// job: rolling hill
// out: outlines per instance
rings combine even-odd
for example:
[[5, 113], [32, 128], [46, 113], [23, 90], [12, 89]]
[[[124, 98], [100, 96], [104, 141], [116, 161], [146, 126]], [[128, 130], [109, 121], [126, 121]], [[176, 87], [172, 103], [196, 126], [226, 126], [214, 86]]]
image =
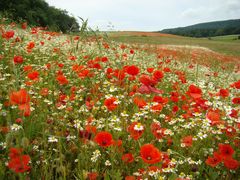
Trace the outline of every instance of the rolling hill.
[[178, 35], [194, 37], [209, 37], [225, 35], [238, 34], [240, 34], [240, 19], [235, 19], [235, 20], [215, 21], [213, 22], [201, 23], [189, 26], [183, 27], [174, 28], [170, 29], [165, 29], [159, 32], [164, 33], [173, 34]]

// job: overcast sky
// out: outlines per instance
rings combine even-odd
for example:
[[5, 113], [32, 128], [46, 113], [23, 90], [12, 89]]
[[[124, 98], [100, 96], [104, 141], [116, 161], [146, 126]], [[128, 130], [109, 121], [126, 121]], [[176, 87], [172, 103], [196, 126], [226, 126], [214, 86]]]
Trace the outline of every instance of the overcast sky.
[[101, 30], [108, 30], [112, 29], [117, 30], [127, 30], [150, 31], [154, 31], [161, 30], [165, 28], [170, 28], [190, 25], [198, 23], [219, 20], [236, 19], [240, 19], [240, 0], [46, 0], [50, 5], [58, 8], [67, 10], [68, 12], [76, 17], [78, 16], [89, 20], [89, 25], [93, 28], [97, 27]]

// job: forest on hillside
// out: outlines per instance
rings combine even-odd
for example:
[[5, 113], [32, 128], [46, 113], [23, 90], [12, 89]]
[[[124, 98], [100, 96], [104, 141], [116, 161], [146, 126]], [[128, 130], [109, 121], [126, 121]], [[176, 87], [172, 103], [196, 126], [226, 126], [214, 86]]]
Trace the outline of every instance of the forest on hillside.
[[61, 31], [65, 33], [71, 31], [78, 31], [79, 27], [79, 25], [77, 21], [74, 17], [70, 16], [66, 10], [63, 10], [50, 6], [49, 5], [46, 1], [42, 0], [0, 0], [0, 15], [4, 17], [7, 17], [13, 20], [18, 22], [22, 22], [27, 21], [29, 25], [36, 26], [48, 27], [50, 29], [54, 31]]
[[166, 33], [184, 36], [197, 37], [209, 37], [225, 35], [240, 34], [240, 19], [237, 19], [235, 20], [219, 21], [204, 23], [183, 27], [169, 29], [165, 29], [160, 32], [165, 33]]

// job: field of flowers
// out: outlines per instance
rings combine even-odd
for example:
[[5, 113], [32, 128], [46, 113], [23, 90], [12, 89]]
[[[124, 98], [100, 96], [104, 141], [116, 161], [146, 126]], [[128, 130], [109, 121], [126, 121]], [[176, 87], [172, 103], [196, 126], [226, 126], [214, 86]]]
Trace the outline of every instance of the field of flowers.
[[215, 180], [226, 179], [239, 179], [240, 175], [240, 111], [240, 77], [235, 66], [228, 72], [222, 68], [218, 70], [200, 64], [183, 61], [176, 61], [171, 54], [166, 57], [162, 54], [150, 53], [134, 48], [130, 45], [107, 41], [98, 36], [86, 37], [83, 33], [78, 36], [65, 35], [46, 31], [42, 28], [31, 28], [26, 25], [6, 24], [1, 20], [0, 32], [0, 179], [42, 180], [57, 179], [87, 179], [91, 180], [98, 179], [114, 180], [123, 179], [127, 180], [154, 179], [164, 180], [205, 179]]

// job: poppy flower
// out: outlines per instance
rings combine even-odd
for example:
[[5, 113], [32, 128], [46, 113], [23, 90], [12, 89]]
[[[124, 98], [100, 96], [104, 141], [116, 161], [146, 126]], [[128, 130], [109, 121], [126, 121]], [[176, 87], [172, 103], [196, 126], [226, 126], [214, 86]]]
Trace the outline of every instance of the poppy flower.
[[139, 108], [142, 108], [148, 104], [146, 102], [143, 98], [139, 97], [134, 97], [133, 101], [135, 105], [136, 104]]
[[152, 73], [154, 70], [154, 68], [147, 68], [147, 72]]
[[127, 130], [130, 134], [131, 136], [134, 140], [138, 140], [142, 135], [144, 131], [145, 128], [144, 127], [141, 123], [135, 122], [132, 123], [132, 124], [128, 126]]
[[215, 152], [214, 151], [213, 157], [211, 157], [209, 156], [207, 160], [205, 162], [206, 164], [212, 167], [215, 167], [222, 161], [221, 156], [219, 153]]
[[154, 71], [153, 75], [153, 79], [157, 81], [160, 81], [164, 76], [163, 72], [158, 70], [157, 70], [155, 71]]
[[147, 94], [154, 93], [161, 94], [164, 92], [161, 90], [159, 90], [151, 86], [147, 86], [143, 84], [139, 89], [138, 87], [138, 92], [142, 94]]
[[30, 163], [30, 156], [28, 155], [22, 155], [22, 149], [18, 148], [10, 148], [10, 154], [9, 152], [10, 161], [8, 163], [8, 168], [9, 168], [15, 172], [18, 173], [22, 173], [30, 170], [29, 161]]
[[23, 70], [26, 72], [31, 71], [32, 70], [32, 66], [31, 65], [28, 65], [24, 66]]
[[103, 131], [98, 133], [97, 133], [94, 139], [94, 140], [99, 146], [103, 147], [107, 147], [112, 145], [113, 144], [113, 140], [112, 135], [108, 132]]
[[22, 155], [18, 157], [16, 157], [12, 159], [8, 162], [8, 166], [9, 168], [17, 173], [22, 173], [27, 171], [30, 170], [29, 161], [30, 163], [30, 156], [28, 155]]
[[39, 76], [39, 72], [38, 71], [35, 71], [28, 73], [28, 75], [27, 75], [29, 79], [33, 80], [37, 80]]
[[182, 138], [181, 142], [183, 143], [185, 147], [191, 147], [192, 145], [193, 139], [191, 135], [189, 136], [185, 136], [187, 137]]
[[210, 109], [207, 113], [206, 115], [207, 119], [209, 119], [210, 120], [212, 125], [214, 125], [222, 123], [220, 113], [218, 109], [214, 110]]
[[33, 49], [35, 47], [35, 43], [33, 42], [29, 42], [27, 46], [27, 49]]
[[235, 104], [240, 104], [240, 97], [236, 97], [232, 99], [232, 103]]
[[237, 89], [240, 89], [240, 80], [236, 81], [238, 82], [235, 82], [232, 84], [230, 86]]
[[187, 94], [191, 97], [195, 99], [203, 97], [202, 96], [202, 90], [198, 87], [194, 85], [190, 85], [188, 89]]
[[168, 102], [168, 98], [166, 97], [167, 98], [159, 96], [154, 96], [153, 98], [153, 102], [155, 102], [163, 104], [167, 104]]
[[239, 162], [236, 160], [232, 158], [228, 158], [230, 159], [225, 159], [224, 162], [224, 166], [227, 168], [231, 170], [235, 170], [238, 169], [239, 165]]
[[161, 112], [163, 108], [162, 104], [159, 104], [151, 106], [151, 110], [153, 110], [155, 112]]
[[224, 98], [229, 96], [229, 90], [227, 89], [220, 89], [219, 93], [219, 97], [220, 96]]
[[231, 126], [227, 126], [223, 131], [225, 131], [226, 135], [229, 137], [234, 137], [237, 133], [236, 129], [235, 128]]
[[90, 172], [92, 173], [88, 173], [87, 176], [89, 180], [97, 180], [98, 175], [99, 176], [97, 172]]
[[63, 75], [58, 75], [57, 78], [57, 80], [60, 85], [64, 85], [68, 84], [68, 82], [67, 78]]
[[117, 108], [117, 103], [116, 105], [117, 98], [113, 97], [111, 97], [109, 98], [104, 101], [104, 105], [106, 106], [109, 111], [112, 111]]
[[150, 144], [146, 144], [142, 146], [140, 150], [140, 155], [143, 161], [148, 164], [154, 164], [160, 162], [162, 160], [161, 155], [161, 153], [154, 145]]
[[127, 176], [126, 175], [125, 180], [135, 180], [137, 179], [133, 176]]
[[171, 101], [176, 102], [180, 101], [179, 100], [179, 96], [178, 92], [171, 92], [171, 98], [170, 96]]
[[158, 82], [152, 79], [152, 78], [147, 75], [142, 75], [139, 79], [140, 82], [146, 86], [155, 86], [157, 83]]
[[10, 39], [10, 38], [14, 37], [15, 33], [13, 30], [8, 30], [10, 31], [6, 31], [6, 32], [2, 34], [2, 37], [6, 39]]
[[27, 22], [23, 22], [25, 23], [22, 23], [21, 28], [25, 30], [27, 27]]
[[219, 144], [218, 146], [218, 150], [223, 160], [224, 159], [232, 158], [232, 156], [234, 153], [234, 149], [228, 144]]
[[26, 117], [30, 116], [31, 113], [30, 104], [28, 103], [24, 104], [22, 104], [18, 106], [19, 110], [21, 110], [23, 115]]
[[12, 104], [16, 104], [20, 105], [25, 104], [30, 102], [30, 97], [25, 89], [20, 89], [19, 91], [15, 91], [10, 94], [10, 101]]
[[133, 157], [132, 153], [126, 153], [128, 154], [123, 154], [121, 159], [122, 159], [123, 162], [128, 163], [132, 163], [134, 161], [134, 157]]
[[9, 157], [13, 159], [14, 158], [18, 157], [20, 154], [21, 156], [21, 154], [23, 151], [23, 149], [19, 148], [10, 148], [10, 150]]
[[22, 64], [23, 62], [23, 57], [21, 56], [14, 56], [14, 59], [13, 57], [14, 64]]
[[238, 110], [232, 109], [230, 114], [228, 115], [231, 116], [233, 118], [238, 118]]
[[160, 124], [161, 123], [153, 122], [151, 125], [151, 130], [152, 134], [156, 137], [154, 138], [161, 139], [164, 137], [165, 137], [164, 130], [165, 132], [166, 128], [162, 128]]
[[116, 69], [113, 73], [114, 76], [120, 81], [122, 81], [124, 79], [126, 75], [124, 70], [122, 70]]
[[136, 76], [139, 72], [139, 68], [137, 66], [133, 65], [132, 66], [128, 66], [127, 70], [126, 71], [129, 75]]

